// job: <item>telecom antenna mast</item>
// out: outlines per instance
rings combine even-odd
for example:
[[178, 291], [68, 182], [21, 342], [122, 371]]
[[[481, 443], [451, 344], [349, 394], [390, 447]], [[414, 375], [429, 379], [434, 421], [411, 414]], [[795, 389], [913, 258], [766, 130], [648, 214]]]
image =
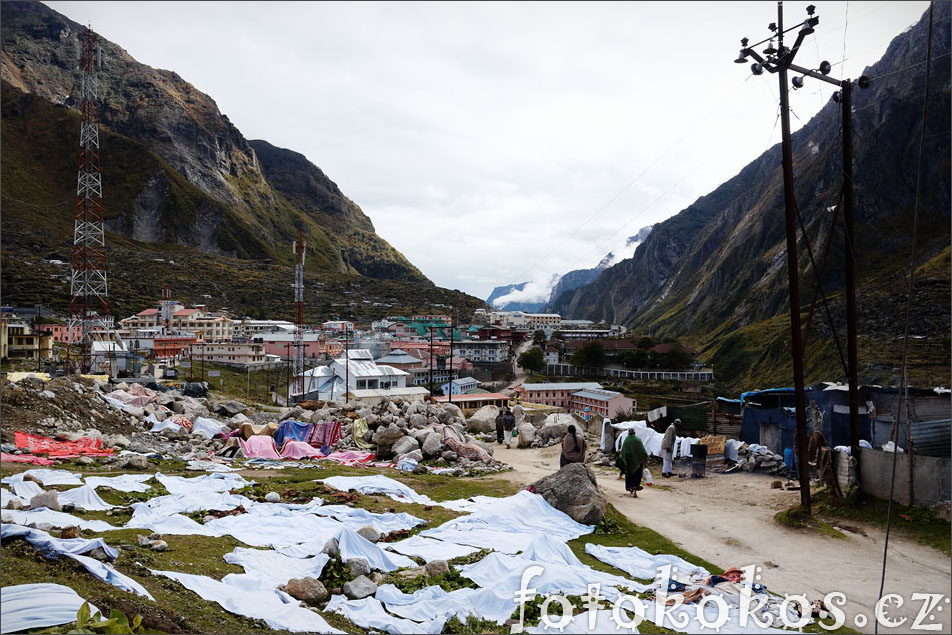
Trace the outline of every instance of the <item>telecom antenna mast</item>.
[[81, 76], [81, 134], [74, 223], [74, 242], [71, 261], [71, 292], [68, 324], [67, 373], [70, 369], [70, 350], [75, 336], [79, 341], [81, 351], [79, 360], [81, 372], [89, 372], [93, 362], [92, 345], [95, 331], [105, 330], [109, 334], [113, 321], [109, 314], [105, 243], [104, 238], [98, 114], [99, 91], [97, 74], [101, 68], [101, 49], [98, 36], [87, 27], [82, 34], [78, 54]]
[[293, 377], [288, 403], [290, 406], [291, 398], [296, 394], [303, 398], [304, 386], [304, 360], [305, 356], [303, 304], [305, 249], [301, 228], [298, 227], [297, 240], [292, 244], [296, 257], [294, 291], [295, 289], [295, 316], [293, 342], [292, 377]]

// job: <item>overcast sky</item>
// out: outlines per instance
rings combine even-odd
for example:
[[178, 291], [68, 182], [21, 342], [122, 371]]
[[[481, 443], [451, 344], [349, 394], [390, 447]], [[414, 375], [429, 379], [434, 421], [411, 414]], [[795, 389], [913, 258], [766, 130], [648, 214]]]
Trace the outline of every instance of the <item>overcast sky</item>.
[[[742, 35], [758, 42], [778, 15], [774, 2], [495, 3], [123, 2], [45, 2], [124, 48], [141, 63], [174, 71], [211, 97], [245, 136], [301, 152], [327, 174], [372, 220], [378, 232], [437, 284], [486, 298], [495, 285], [532, 280], [542, 283], [569, 270], [591, 267], [642, 227], [666, 219], [719, 185], [780, 139], [776, 76], [753, 77], [746, 65], [734, 64]], [[928, 2], [815, 2], [821, 23], [798, 54], [798, 64], [815, 68], [822, 58], [833, 62], [833, 77], [855, 77], [881, 57], [891, 39], [918, 21]], [[790, 94], [796, 130], [828, 102], [834, 88], [808, 79], [805, 88]], [[807, 2], [785, 3], [786, 26], [804, 19]]]

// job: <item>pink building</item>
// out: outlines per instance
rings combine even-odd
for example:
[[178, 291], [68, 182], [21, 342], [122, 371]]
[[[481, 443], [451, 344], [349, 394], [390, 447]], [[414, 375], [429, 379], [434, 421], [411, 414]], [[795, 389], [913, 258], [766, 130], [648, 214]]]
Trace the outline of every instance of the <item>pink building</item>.
[[[69, 339], [68, 326], [59, 324], [44, 324], [42, 329], [51, 333], [55, 342], [64, 343], [69, 343]], [[75, 325], [72, 330], [72, 342], [79, 342], [82, 338], [83, 329], [81, 325]]]
[[596, 382], [566, 382], [561, 383], [525, 383], [520, 386], [516, 387], [515, 391], [520, 400], [542, 405], [554, 406], [569, 409], [573, 393], [585, 390], [601, 390], [602, 386]]

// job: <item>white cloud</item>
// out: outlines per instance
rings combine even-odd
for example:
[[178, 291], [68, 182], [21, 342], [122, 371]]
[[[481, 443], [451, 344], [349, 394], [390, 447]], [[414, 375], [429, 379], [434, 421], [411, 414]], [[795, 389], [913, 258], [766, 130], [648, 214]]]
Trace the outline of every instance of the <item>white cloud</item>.
[[[594, 266], [618, 241], [677, 212], [730, 177], [780, 138], [775, 114], [778, 91], [775, 76], [752, 77], [746, 67], [733, 64], [742, 35], [758, 40], [777, 16], [774, 2], [499, 3], [165, 2], [56, 2], [46, 3], [76, 21], [86, 23], [144, 63], [173, 70], [212, 97], [244, 135], [301, 152], [321, 168], [370, 216], [379, 232], [440, 286], [462, 289], [485, 299], [494, 286], [529, 279], [544, 282], [555, 272]], [[856, 78], [882, 55], [889, 40], [919, 18], [928, 5], [921, 2], [850, 2], [847, 24], [845, 2], [817, 2], [821, 23], [799, 54], [797, 63], [814, 68], [822, 58], [839, 63], [845, 38], [847, 59], [833, 74]], [[833, 88], [809, 80], [805, 88], [790, 95], [797, 128], [830, 99]], [[787, 4], [786, 13], [791, 24], [803, 11], [803, 6]]]

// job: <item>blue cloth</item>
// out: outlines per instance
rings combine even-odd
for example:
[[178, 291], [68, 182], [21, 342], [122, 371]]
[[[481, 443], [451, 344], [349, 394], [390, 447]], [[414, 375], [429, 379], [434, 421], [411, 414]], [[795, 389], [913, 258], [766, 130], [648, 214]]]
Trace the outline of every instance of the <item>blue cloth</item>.
[[309, 442], [311, 436], [313, 425], [293, 420], [286, 420], [281, 423], [273, 435], [275, 446], [280, 449], [286, 441], [300, 441], [305, 443]]

